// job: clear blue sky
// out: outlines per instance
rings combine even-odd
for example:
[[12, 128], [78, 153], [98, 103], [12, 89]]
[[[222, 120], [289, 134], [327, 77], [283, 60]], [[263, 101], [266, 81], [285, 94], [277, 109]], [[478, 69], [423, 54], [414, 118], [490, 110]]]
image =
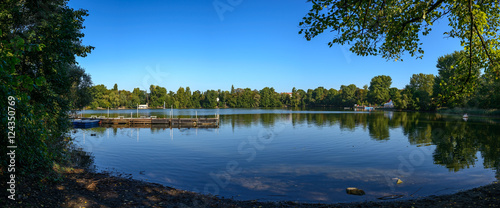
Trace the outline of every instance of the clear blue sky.
[[[360, 57], [348, 51], [348, 47], [336, 45], [331, 48], [326, 46], [333, 34], [328, 32], [321, 35], [310, 41], [298, 34], [300, 21], [312, 5], [304, 0], [295, 1], [285, 0], [165, 0], [138, 1], [126, 0], [70, 0], [69, 6], [76, 9], [82, 8], [90, 11], [85, 23], [83, 44], [95, 46], [95, 50], [86, 57], [76, 59], [80, 64], [92, 77], [94, 84], [103, 84], [111, 89], [116, 82], [119, 88], [132, 91], [134, 87], [147, 88], [152, 84], [163, 86], [175, 92], [181, 86], [189, 86], [192, 91], [214, 89], [230, 90], [232, 84], [237, 88], [261, 89], [267, 86], [275, 88], [277, 92], [290, 92], [293, 87], [306, 90], [321, 87], [339, 89], [341, 85], [356, 84], [359, 88], [368, 83], [376, 75], [390, 75], [393, 81], [392, 87], [403, 88], [409, 81], [411, 75], [416, 73], [437, 74], [436, 63], [438, 57], [461, 49], [458, 39], [446, 39], [442, 33], [449, 29], [445, 20], [435, 25], [430, 35], [422, 38], [425, 53], [423, 59], [416, 59], [408, 56], [403, 58], [404, 62], [387, 61], [379, 56]], [[215, 1], [229, 9], [222, 13], [214, 7]]]

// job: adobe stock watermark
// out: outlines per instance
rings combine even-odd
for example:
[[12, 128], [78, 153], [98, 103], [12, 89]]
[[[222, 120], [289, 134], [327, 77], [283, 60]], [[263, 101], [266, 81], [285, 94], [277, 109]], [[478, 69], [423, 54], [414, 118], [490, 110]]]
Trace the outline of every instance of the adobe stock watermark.
[[8, 152], [6, 153], [8, 162], [7, 173], [8, 171], [7, 184], [7, 192], [9, 193], [7, 197], [11, 200], [15, 200], [16, 194], [16, 148], [17, 150], [16, 141], [16, 130], [15, 132], [16, 126], [16, 99], [12, 96], [8, 96], [7, 101], [8, 105], [7, 110], [7, 118], [8, 122], [7, 129], [6, 133], [7, 133], [8, 144], [7, 148]]
[[[261, 129], [256, 136], [248, 136], [246, 140], [241, 141], [237, 148], [237, 152], [241, 155], [248, 156], [243, 161], [239, 161], [233, 160], [227, 162], [225, 169], [217, 172], [210, 172], [209, 175], [212, 180], [206, 184], [203, 188], [203, 194], [219, 195], [220, 190], [225, 188], [231, 183], [231, 178], [243, 172], [244, 168], [240, 166], [240, 162], [245, 162], [249, 163], [255, 160], [259, 151], [265, 150], [266, 146], [272, 142], [280, 132], [284, 130], [287, 124], [286, 122], [278, 122], [273, 128], [265, 129]], [[199, 190], [195, 189], [195, 192], [200, 192]]]
[[243, 0], [214, 0], [212, 3], [213, 6], [220, 20], [220, 21], [224, 21], [224, 15], [226, 12], [230, 12], [234, 11], [235, 8], [243, 2]]
[[166, 80], [169, 74], [165, 72], [161, 71], [160, 66], [158, 63], [154, 71], [150, 66], [146, 66], [146, 70], [147, 74], [143, 77], [142, 82], [143, 88], [146, 90], [148, 90], [150, 86], [150, 85], [154, 85], [159, 86]]

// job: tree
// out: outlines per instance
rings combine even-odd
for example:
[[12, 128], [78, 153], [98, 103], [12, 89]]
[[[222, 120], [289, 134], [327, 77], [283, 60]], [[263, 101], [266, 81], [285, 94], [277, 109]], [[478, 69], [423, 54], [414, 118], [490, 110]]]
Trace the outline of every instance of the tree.
[[313, 91], [312, 89], [308, 89], [307, 92], [305, 99], [306, 104], [310, 106], [313, 106], [314, 105], [316, 101], [313, 97]]
[[118, 86], [116, 82], [113, 87], [113, 90], [117, 92], [118, 92]]
[[347, 86], [343, 85], [342, 84], [340, 88], [341, 94], [341, 98], [343, 107], [344, 106], [348, 106], [350, 107], [354, 105], [356, 101], [356, 99], [355, 94], [357, 89], [356, 85], [352, 84], [351, 84]]
[[355, 94], [356, 100], [356, 104], [361, 105], [363, 105], [368, 104], [366, 100], [367, 100], [368, 88], [368, 86], [366, 85], [364, 85], [363, 89], [357, 89]]
[[120, 90], [119, 93], [120, 106], [123, 106], [128, 107], [129, 105], [129, 98], [131, 98], [131, 92], [126, 90]]
[[[437, 100], [436, 104], [439, 106], [446, 106], [451, 107], [462, 104], [474, 91], [480, 72], [479, 66], [476, 65], [472, 71], [470, 77], [468, 73], [469, 69], [466, 63], [467, 61], [467, 54], [463, 51], [455, 51], [454, 53], [439, 57], [436, 67], [438, 68], [438, 76], [436, 77], [435, 84], [433, 88], [433, 95]], [[466, 81], [469, 80], [466, 84], [460, 84]]]
[[332, 106], [339, 106], [339, 103], [338, 98], [339, 92], [336, 90], [332, 88], [331, 87], [328, 91], [326, 101], [327, 99], [328, 104]]
[[181, 108], [185, 108], [186, 106], [186, 100], [185, 89], [182, 87], [180, 87], [177, 92], [175, 98], [176, 96], [176, 101], [178, 101], [179, 105], [178, 107]]
[[[474, 67], [483, 68], [489, 73], [493, 73], [499, 78], [498, 60], [500, 53], [500, 49], [498, 30], [500, 23], [500, 17], [499, 2], [495, 0], [474, 1], [436, 0], [426, 1], [422, 0], [412, 1], [407, 0], [397, 1], [373, 0], [369, 1], [337, 0], [310, 0], [313, 5], [311, 9], [299, 24], [302, 28], [298, 34], [304, 34], [306, 39], [310, 40], [325, 31], [331, 31], [337, 34], [328, 44], [331, 48], [334, 44], [350, 44], [350, 51], [360, 56], [375, 55], [382, 55], [384, 59], [399, 60], [406, 51], [413, 57], [421, 58], [424, 52], [421, 46], [421, 36], [427, 36], [431, 31], [433, 23], [439, 20], [447, 19], [452, 29], [442, 35], [459, 39], [467, 57], [467, 62], [463, 62], [463, 67], [467, 66], [467, 79], [461, 80], [460, 85], [466, 85], [470, 80]], [[463, 90], [471, 86], [464, 86]], [[458, 94], [463, 92], [458, 90]]]
[[390, 98], [389, 93], [389, 89], [392, 83], [392, 80], [390, 76], [380, 75], [381, 76], [376, 76], [371, 80], [368, 93], [368, 100], [373, 104], [379, 105], [385, 102], [387, 102]]
[[154, 107], [159, 107], [164, 105], [164, 102], [166, 102], [167, 94], [167, 90], [163, 87], [152, 85], [150, 87], [150, 101], [149, 106]]
[[[279, 99], [279, 94], [275, 92], [274, 88], [264, 87], [260, 92], [260, 99], [259, 99], [261, 108], [262, 107], [279, 107], [282, 105]], [[251, 99], [254, 100], [256, 99]]]
[[483, 74], [478, 81], [479, 86], [472, 97], [469, 102], [468, 101], [469, 106], [474, 106], [479, 108], [490, 109], [500, 109], [500, 94], [497, 92], [500, 92], [500, 79], [495, 79], [495, 77], [490, 74]]
[[315, 101], [315, 105], [323, 105], [324, 103], [324, 98], [325, 98], [327, 94], [327, 90], [323, 87], [316, 87], [318, 88], [314, 89], [313, 94], [312, 96]]
[[302, 107], [305, 107], [307, 105], [306, 102], [306, 97], [307, 93], [304, 90], [300, 89], [296, 91], [298, 92], [296, 93], [298, 98], [300, 101], [299, 105]]
[[[73, 106], [77, 107], [86, 101], [71, 101], [73, 87], [73, 92], [86, 88], [76, 83], [83, 82], [90, 83], [90, 78], [79, 71], [75, 77], [71, 67], [76, 64], [75, 56], [85, 57], [94, 47], [81, 45], [84, 34], [81, 31], [84, 19], [87, 14], [87, 10], [73, 10], [67, 6], [67, 1], [49, 0], [45, 1], [0, 1], [0, 93], [5, 101], [0, 103], [2, 110], [0, 114], [2, 129], [7, 129], [7, 106], [16, 107], [16, 125], [14, 131], [16, 136], [15, 145], [23, 147], [22, 151], [16, 153], [16, 166], [23, 167], [22, 171], [16, 172], [24, 176], [28, 175], [35, 178], [50, 177], [54, 163], [60, 162], [67, 154], [63, 145], [65, 145], [64, 137], [71, 127], [68, 117], [68, 113]], [[7, 160], [1, 160], [0, 167], [7, 167]], [[0, 146], [1, 152], [7, 152], [6, 145]], [[7, 103], [8, 98], [13, 103]]]
[[401, 95], [400, 94], [399, 89], [398, 89], [394, 87], [393, 87], [389, 89], [389, 96], [391, 100], [393, 100], [397, 97]]
[[185, 106], [186, 108], [190, 108], [192, 107], [191, 98], [192, 94], [190, 88], [191, 87], [186, 87], [185, 96]]
[[105, 85], [99, 84], [101, 85], [96, 85], [91, 87], [90, 90], [90, 92], [93, 98], [93, 100], [90, 105], [92, 109], [94, 109], [98, 107], [108, 107], [109, 105], [109, 100], [108, 102], [109, 95], [108, 91]]
[[146, 92], [142, 90], [139, 89], [141, 88], [134, 88], [133, 92], [131, 93], [137, 97], [137, 104], [136, 102], [134, 106], [136, 106], [138, 104], [143, 104], [147, 103]]
[[414, 99], [420, 110], [429, 110], [433, 109], [432, 102], [432, 98], [434, 82], [435, 77], [431, 74], [426, 74], [421, 73], [417, 74], [413, 74], [410, 80], [410, 84], [405, 87], [411, 92], [413, 96], [413, 101]]
[[285, 106], [291, 106], [291, 95], [286, 93], [281, 93], [280, 96], [280, 102]]
[[295, 87], [292, 88], [291, 104], [292, 107], [298, 107], [300, 103], [300, 96]]
[[203, 99], [202, 104], [201, 104], [203, 108], [216, 108], [217, 106], [217, 100], [218, 94], [217, 96], [217, 91], [213, 90], [207, 90], [204, 95], [205, 98]]
[[92, 83], [91, 76], [86, 73], [84, 69], [77, 65], [68, 65], [68, 78], [72, 84], [71, 85], [69, 99], [71, 102], [71, 109], [75, 109], [79, 110], [84, 108], [84, 107], [89, 105], [92, 101], [93, 97], [91, 91]]
[[228, 100], [230, 96], [230, 92], [228, 91], [222, 91], [219, 93], [220, 99], [220, 105], [218, 105], [222, 108], [226, 108], [227, 106], [227, 100]]
[[109, 102], [108, 100], [109, 105], [106, 107], [115, 108], [119, 107], [120, 102], [118, 92], [115, 92], [113, 89], [109, 94], [109, 98], [108, 96]]
[[195, 90], [197, 91], [194, 91], [191, 97], [192, 101], [191, 101], [193, 109], [194, 108], [200, 108], [201, 106], [200, 102], [201, 100], [201, 96], [202, 98], [201, 92], [199, 90]]

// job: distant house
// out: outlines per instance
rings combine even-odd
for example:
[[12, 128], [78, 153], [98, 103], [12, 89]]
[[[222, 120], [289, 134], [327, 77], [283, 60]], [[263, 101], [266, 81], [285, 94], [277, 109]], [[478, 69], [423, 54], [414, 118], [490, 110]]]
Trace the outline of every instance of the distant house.
[[280, 94], [286, 94], [290, 96], [291, 98], [293, 94], [294, 93], [290, 93], [284, 92]]
[[384, 108], [394, 108], [394, 104], [393, 104], [392, 100], [389, 100], [388, 102], [384, 104]]
[[138, 105], [138, 109], [148, 109], [148, 104], [140, 104], [142, 105]]

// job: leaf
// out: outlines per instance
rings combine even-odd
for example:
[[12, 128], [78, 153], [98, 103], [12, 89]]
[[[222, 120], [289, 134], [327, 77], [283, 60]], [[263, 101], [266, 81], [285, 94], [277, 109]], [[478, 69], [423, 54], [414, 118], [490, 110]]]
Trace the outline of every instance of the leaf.
[[43, 77], [38, 77], [35, 82], [37, 86], [42, 86], [46, 83], [46, 79]]

